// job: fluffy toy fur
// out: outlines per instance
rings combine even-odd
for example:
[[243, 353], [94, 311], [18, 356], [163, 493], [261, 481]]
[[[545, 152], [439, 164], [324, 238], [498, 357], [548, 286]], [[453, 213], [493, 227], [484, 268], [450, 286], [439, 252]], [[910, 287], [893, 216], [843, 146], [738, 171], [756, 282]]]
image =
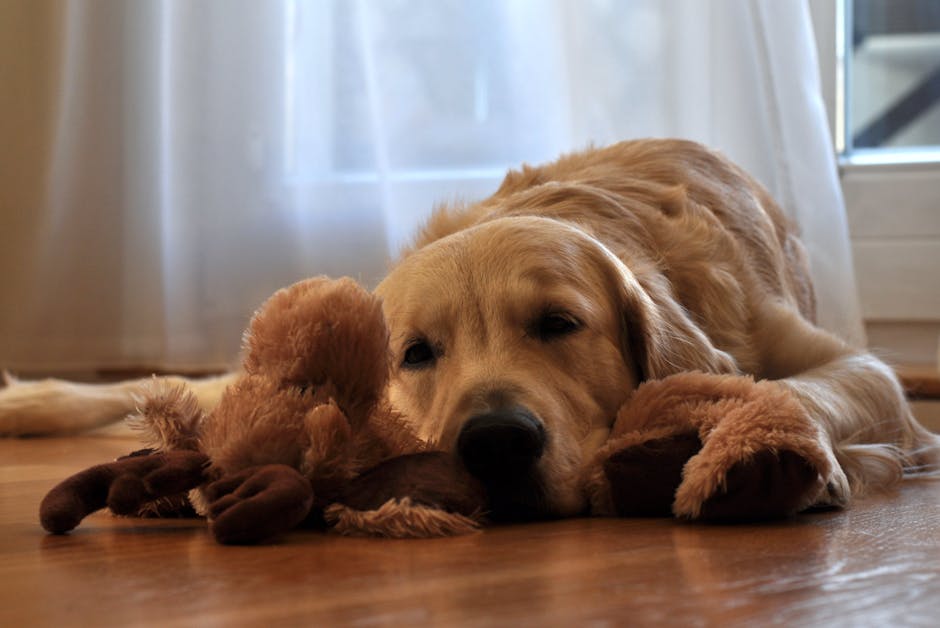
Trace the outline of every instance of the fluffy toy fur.
[[447, 453], [427, 451], [382, 398], [387, 382], [387, 332], [378, 300], [350, 280], [314, 278], [276, 292], [253, 318], [245, 337], [244, 371], [211, 413], [204, 413], [186, 387], [157, 382], [140, 398], [138, 415], [129, 420], [144, 433], [150, 447], [146, 452], [81, 472], [51, 490], [40, 506], [41, 524], [52, 533], [71, 531], [88, 513], [106, 506], [118, 514], [165, 513], [179, 505], [184, 492], [197, 513], [207, 516], [212, 534], [221, 543], [253, 543], [272, 538], [303, 523], [334, 525], [340, 532], [396, 536], [423, 536], [463, 533], [477, 528], [485, 504], [478, 484]]
[[834, 504], [823, 481], [835, 463], [820, 445], [820, 431], [786, 387], [772, 381], [756, 382], [748, 376], [710, 375], [696, 372], [679, 374], [642, 384], [621, 409], [609, 439], [586, 468], [585, 485], [594, 513], [620, 516], [673, 514], [679, 518], [721, 520], [763, 519], [788, 516], [818, 503]]
[[[253, 318], [245, 337], [244, 372], [213, 411], [205, 413], [185, 386], [156, 382], [141, 396], [138, 415], [130, 420], [147, 436], [149, 450], [81, 472], [52, 489], [40, 506], [41, 523], [49, 532], [64, 533], [76, 527], [85, 515], [106, 506], [116, 513], [167, 515], [188, 504], [207, 518], [212, 535], [221, 543], [253, 543], [268, 540], [300, 525], [332, 526], [338, 533], [406, 537], [458, 534], [475, 530], [484, 522], [488, 496], [452, 452], [428, 451], [383, 398], [388, 376], [388, 335], [378, 300], [351, 281], [315, 278], [276, 292]], [[819, 444], [822, 434], [789, 390], [779, 383], [739, 376], [684, 373], [642, 384], [619, 411], [609, 440], [585, 466], [582, 482], [594, 515], [674, 515], [680, 518], [734, 520], [786, 516], [844, 493], [822, 483], [835, 463]]]

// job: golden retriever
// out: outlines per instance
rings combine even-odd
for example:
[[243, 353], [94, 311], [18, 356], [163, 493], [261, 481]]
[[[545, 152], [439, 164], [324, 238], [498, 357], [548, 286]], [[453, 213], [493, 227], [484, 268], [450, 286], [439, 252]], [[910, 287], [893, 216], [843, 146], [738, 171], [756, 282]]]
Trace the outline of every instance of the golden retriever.
[[[575, 515], [586, 507], [579, 481], [583, 463], [605, 442], [617, 410], [640, 382], [684, 371], [745, 374], [784, 382], [818, 423], [837, 465], [825, 481], [828, 503], [844, 504], [854, 492], [895, 482], [906, 468], [936, 464], [939, 440], [914, 421], [893, 371], [875, 357], [814, 326], [814, 300], [804, 251], [784, 213], [756, 181], [718, 154], [696, 144], [677, 140], [640, 140], [565, 156], [552, 164], [509, 172], [498, 191], [483, 201], [462, 207], [440, 207], [378, 288], [391, 334], [390, 401], [426, 440], [457, 453], [513, 516]], [[55, 433], [115, 421], [132, 409], [133, 381], [108, 387], [83, 387], [54, 381], [15, 383], [0, 394], [0, 433]], [[228, 378], [193, 383], [202, 405], [212, 406]]]

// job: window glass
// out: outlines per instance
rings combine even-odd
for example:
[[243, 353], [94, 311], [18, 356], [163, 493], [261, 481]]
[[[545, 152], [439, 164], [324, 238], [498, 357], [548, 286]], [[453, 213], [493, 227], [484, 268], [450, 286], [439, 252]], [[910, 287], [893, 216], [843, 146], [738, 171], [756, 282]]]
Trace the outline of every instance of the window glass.
[[896, 152], [933, 152], [940, 149], [940, 0], [846, 0], [843, 6], [845, 26], [844, 55], [845, 63], [845, 153], [875, 149], [890, 149]]

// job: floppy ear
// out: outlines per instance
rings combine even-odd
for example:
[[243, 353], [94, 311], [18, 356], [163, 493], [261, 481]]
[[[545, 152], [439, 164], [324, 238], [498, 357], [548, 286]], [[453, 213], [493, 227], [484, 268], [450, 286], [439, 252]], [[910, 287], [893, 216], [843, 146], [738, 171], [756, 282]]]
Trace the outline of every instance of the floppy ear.
[[707, 335], [691, 320], [685, 310], [673, 297], [667, 279], [657, 276], [641, 281], [624, 266], [622, 270], [623, 282], [622, 319], [624, 326], [624, 355], [635, 363], [639, 381], [662, 378], [672, 374], [690, 371], [699, 371], [709, 373], [739, 373], [736, 362], [729, 354], [714, 347]]

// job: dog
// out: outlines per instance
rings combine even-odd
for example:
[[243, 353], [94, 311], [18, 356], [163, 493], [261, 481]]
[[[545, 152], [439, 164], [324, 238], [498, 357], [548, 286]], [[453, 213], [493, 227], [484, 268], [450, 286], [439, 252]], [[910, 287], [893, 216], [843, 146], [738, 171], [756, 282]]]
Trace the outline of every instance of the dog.
[[[883, 362], [816, 326], [814, 296], [805, 252], [791, 223], [761, 184], [719, 154], [692, 142], [677, 140], [638, 140], [567, 155], [550, 164], [510, 171], [494, 195], [472, 205], [439, 207], [377, 288], [391, 336], [389, 401], [427, 442], [458, 453], [468, 468], [493, 491], [507, 493], [522, 516], [569, 516], [585, 511], [585, 497], [578, 484], [583, 463], [605, 442], [618, 409], [641, 382], [687, 371], [738, 374], [776, 380], [788, 387], [817, 424], [836, 465], [823, 502], [840, 505], [869, 488], [888, 487], [913, 468], [936, 472], [940, 439], [915, 422], [894, 372]], [[0, 434], [63, 434], [117, 421], [134, 409], [133, 394], [141, 382], [86, 386], [57, 380], [19, 382], [11, 379], [0, 395]], [[233, 375], [187, 382], [205, 409], [213, 407]]]

